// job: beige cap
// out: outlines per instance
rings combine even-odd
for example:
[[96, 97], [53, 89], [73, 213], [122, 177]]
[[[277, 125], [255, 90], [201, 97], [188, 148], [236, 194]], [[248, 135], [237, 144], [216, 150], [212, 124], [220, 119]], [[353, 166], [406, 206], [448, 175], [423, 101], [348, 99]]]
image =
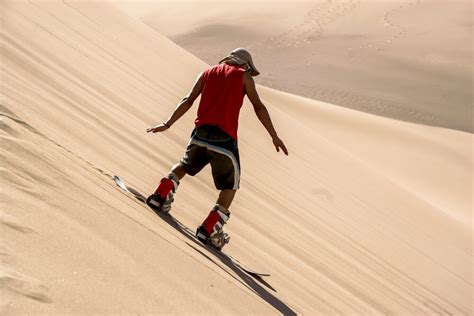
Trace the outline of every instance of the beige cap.
[[238, 48], [234, 50], [229, 54], [229, 55], [220, 61], [219, 60], [219, 64], [223, 63], [227, 63], [239, 65], [245, 65], [243, 64], [247, 63], [250, 65], [251, 69], [251, 74], [252, 76], [256, 76], [260, 74], [260, 73], [256, 68], [253, 62], [251, 55], [249, 51], [243, 48]]

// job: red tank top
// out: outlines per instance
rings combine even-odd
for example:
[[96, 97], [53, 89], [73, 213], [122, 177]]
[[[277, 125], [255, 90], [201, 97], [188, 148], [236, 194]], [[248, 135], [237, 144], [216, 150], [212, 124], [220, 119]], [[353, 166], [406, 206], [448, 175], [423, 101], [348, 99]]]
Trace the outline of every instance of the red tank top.
[[202, 79], [202, 92], [196, 120], [195, 121], [196, 127], [208, 124], [217, 126], [230, 135], [233, 139], [237, 140], [238, 119], [244, 96], [244, 86], [243, 77], [245, 70], [236, 66], [224, 64], [220, 64], [209, 68], [203, 72]]

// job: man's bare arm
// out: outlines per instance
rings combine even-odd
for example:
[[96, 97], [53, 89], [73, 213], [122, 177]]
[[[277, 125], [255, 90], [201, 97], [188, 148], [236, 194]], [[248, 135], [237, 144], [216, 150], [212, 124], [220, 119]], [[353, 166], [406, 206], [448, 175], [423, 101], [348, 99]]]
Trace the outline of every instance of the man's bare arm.
[[275, 129], [268, 111], [265, 105], [261, 101], [256, 89], [255, 83], [252, 77], [249, 73], [244, 73], [244, 79], [245, 91], [254, 108], [254, 110], [259, 120], [269, 133], [272, 138], [273, 143], [277, 151], [279, 151], [280, 147], [287, 156], [288, 152], [282, 140], [279, 138]]
[[198, 77], [193, 87], [186, 97], [184, 97], [177, 106], [171, 116], [163, 123], [147, 129], [147, 132], [151, 132], [155, 133], [157, 132], [161, 132], [169, 128], [190, 109], [194, 102], [202, 91], [202, 72]]

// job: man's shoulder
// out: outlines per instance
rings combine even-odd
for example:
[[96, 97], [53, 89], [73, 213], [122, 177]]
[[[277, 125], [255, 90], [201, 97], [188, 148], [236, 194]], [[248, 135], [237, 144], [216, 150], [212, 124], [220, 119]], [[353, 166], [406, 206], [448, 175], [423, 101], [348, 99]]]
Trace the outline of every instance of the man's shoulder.
[[253, 83], [254, 81], [254, 80], [252, 76], [249, 72], [245, 71], [243, 75], [244, 83], [244, 84], [247, 83]]
[[209, 67], [205, 69], [202, 73], [205, 76], [207, 76], [212, 73], [217, 73], [222, 69], [221, 64], [217, 64]]
[[207, 69], [203, 71], [203, 73], [206, 77], [210, 75], [213, 76], [230, 76], [228, 75], [234, 76], [238, 74], [239, 76], [246, 73], [245, 70], [238, 66], [226, 64], [227, 63], [223, 63], [208, 67]]

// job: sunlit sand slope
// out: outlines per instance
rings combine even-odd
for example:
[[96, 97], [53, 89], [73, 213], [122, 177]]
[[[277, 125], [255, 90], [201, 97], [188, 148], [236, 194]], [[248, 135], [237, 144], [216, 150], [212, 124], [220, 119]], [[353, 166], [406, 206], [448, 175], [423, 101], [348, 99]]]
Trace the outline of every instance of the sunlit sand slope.
[[[241, 188], [231, 209], [232, 215], [226, 229], [232, 241], [224, 250], [256, 270], [272, 273], [261, 282], [208, 252], [169, 220], [161, 218], [116, 187], [111, 177], [118, 173], [129, 186], [147, 196], [159, 180], [182, 155], [191, 130], [197, 105], [168, 131], [159, 135], [147, 135], [144, 129], [165, 119], [207, 65], [153, 30], [104, 2], [2, 1], [2, 30], [0, 151], [1, 243], [1, 270], [0, 287], [2, 313], [93, 313], [332, 314], [471, 314], [472, 284], [471, 213], [472, 134], [404, 123], [357, 112], [262, 87], [258, 87], [279, 132], [290, 150], [290, 157], [275, 152], [263, 127], [259, 124], [248, 102], [242, 109], [239, 137], [243, 171]], [[182, 179], [171, 214], [193, 231], [208, 213], [217, 195], [207, 168], [198, 177]]]

